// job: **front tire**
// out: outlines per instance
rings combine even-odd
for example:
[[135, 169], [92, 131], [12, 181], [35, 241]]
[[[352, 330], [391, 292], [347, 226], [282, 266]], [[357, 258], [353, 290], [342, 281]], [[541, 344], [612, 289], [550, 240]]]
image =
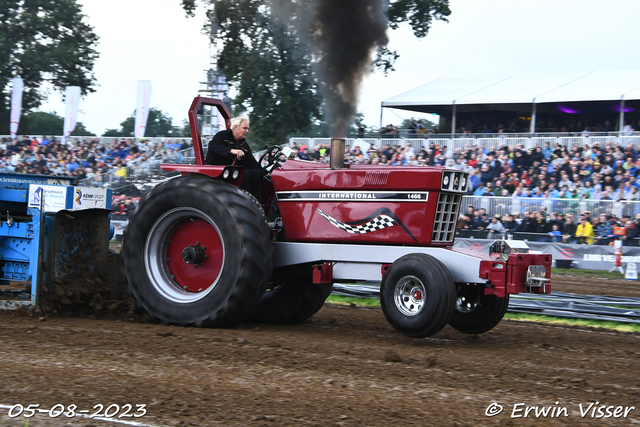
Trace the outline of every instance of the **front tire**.
[[206, 177], [193, 175], [173, 179], [157, 186], [140, 200], [139, 205], [131, 216], [123, 237], [122, 252], [126, 276], [132, 292], [138, 302], [151, 316], [167, 324], [222, 327], [233, 326], [244, 320], [257, 305], [266, 287], [271, 270], [272, 247], [269, 238], [269, 230], [259, 209], [237, 187]]
[[332, 293], [333, 284], [313, 284], [311, 267], [300, 270], [287, 271], [283, 270], [273, 272], [267, 291], [263, 295], [257, 308], [248, 318], [248, 322], [275, 324], [299, 324], [305, 322], [322, 308], [327, 297]]
[[449, 321], [453, 313], [456, 291], [455, 285], [450, 273], [444, 264], [432, 256], [424, 254], [409, 254], [398, 259], [389, 267], [383, 277], [380, 294], [381, 306], [384, 314], [389, 323], [398, 331], [410, 337], [424, 337], [433, 335], [441, 330]]
[[509, 302], [509, 297], [508, 293], [503, 299], [493, 295], [484, 295], [484, 288], [477, 285], [469, 285], [463, 284], [458, 290], [456, 300], [454, 313], [449, 323], [450, 326], [463, 333], [470, 334], [479, 334], [484, 333], [494, 328], [503, 318], [507, 310]]

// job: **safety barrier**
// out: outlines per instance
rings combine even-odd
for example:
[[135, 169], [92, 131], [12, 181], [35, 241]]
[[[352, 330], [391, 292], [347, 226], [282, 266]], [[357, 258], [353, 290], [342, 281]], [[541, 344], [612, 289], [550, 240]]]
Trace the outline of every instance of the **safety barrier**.
[[489, 216], [519, 213], [522, 217], [525, 211], [533, 212], [543, 211], [548, 214], [553, 212], [565, 214], [570, 213], [577, 217], [588, 210], [593, 218], [602, 214], [609, 215], [613, 214], [620, 218], [625, 215], [635, 218], [636, 213], [640, 213], [640, 201], [623, 201], [579, 199], [536, 198], [522, 197], [463, 196], [461, 213], [466, 213], [469, 205], [478, 210], [484, 208]]
[[[174, 176], [179, 175], [179, 172], [170, 172], [163, 170], [160, 166], [161, 163], [179, 164], [195, 164], [195, 153], [193, 147], [162, 157], [157, 155], [150, 159], [141, 163], [113, 170], [108, 173], [99, 175], [79, 181], [78, 185], [94, 187], [110, 188], [115, 192], [122, 193], [125, 189], [128, 195], [144, 194], [160, 182]], [[206, 147], [204, 151], [206, 155]]]
[[[543, 148], [547, 142], [553, 147], [557, 143], [571, 151], [574, 146], [583, 147], [597, 144], [602, 147], [608, 143], [612, 146], [616, 144], [625, 147], [631, 143], [636, 149], [640, 146], [640, 135], [625, 135], [621, 136], [611, 135], [592, 135], [587, 137], [577, 136], [546, 136], [542, 134], [534, 134], [534, 136], [503, 134], [499, 137], [490, 137], [482, 134], [476, 135], [464, 135], [464, 137], [453, 137], [440, 134], [421, 138], [413, 136], [397, 136], [393, 138], [364, 136], [363, 138], [346, 138], [346, 146], [351, 147], [364, 142], [378, 149], [384, 146], [405, 146], [408, 142], [417, 154], [422, 146], [428, 147], [432, 144], [453, 149], [459, 148], [463, 149], [475, 146], [499, 149], [504, 146], [516, 146], [521, 145], [528, 149], [538, 146]], [[294, 137], [289, 139], [288, 145], [293, 147], [294, 143], [299, 147], [304, 145], [312, 149], [321, 144], [330, 145], [330, 138], [318, 138]]]
[[[571, 150], [575, 146], [583, 147], [598, 144], [602, 146], [607, 143], [620, 145], [624, 147], [631, 143], [637, 149], [640, 145], [640, 134], [628, 135], [616, 132], [600, 133], [593, 133], [588, 136], [582, 136], [578, 133], [571, 135], [561, 133], [507, 134], [434, 134], [414, 135], [403, 129], [398, 135], [386, 136], [378, 134], [367, 134], [362, 137], [353, 137], [347, 138], [347, 146], [352, 146], [354, 142], [359, 141], [365, 142], [377, 148], [387, 145], [391, 146], [400, 145], [405, 146], [408, 141], [414, 150], [418, 149], [423, 145], [427, 146], [431, 144], [456, 148], [463, 148], [477, 145], [496, 148], [521, 144], [527, 149], [537, 146], [543, 147], [548, 142], [552, 147], [557, 143]], [[75, 136], [67, 138], [67, 144], [75, 146], [84, 140], [97, 140], [102, 144], [108, 147], [112, 146], [115, 140], [134, 140], [134, 138], [90, 136]], [[291, 137], [287, 142], [291, 146], [295, 143], [299, 146], [305, 145], [312, 148], [321, 144], [330, 145], [331, 138]], [[192, 137], [150, 137], [145, 139], [150, 143], [160, 145], [192, 143]], [[10, 138], [10, 135], [0, 135], [0, 138]], [[56, 137], [57, 141], [61, 139], [60, 135]], [[252, 141], [255, 145], [257, 141]]]
[[[580, 295], [553, 291], [551, 295], [541, 294], [519, 294], [510, 296], [508, 312], [515, 313], [525, 313], [557, 317], [640, 324], [640, 310], [632, 310], [640, 308], [640, 298], [591, 295]], [[360, 298], [379, 298], [380, 287], [373, 285], [364, 285], [340, 284], [336, 283], [333, 287], [332, 295], [345, 296]]]
[[[573, 236], [566, 241], [558, 242], [554, 242], [552, 237], [547, 233], [536, 233], [509, 231], [505, 232], [493, 232], [486, 230], [478, 230], [460, 229], [456, 231], [456, 239], [465, 238], [471, 239], [492, 240], [500, 239], [519, 240], [530, 242], [555, 243], [580, 244], [580, 238]], [[624, 245], [630, 247], [636, 247], [640, 246], [640, 238], [624, 239]]]
[[[115, 137], [93, 136], [72, 136], [66, 138], [66, 144], [72, 146], [77, 146], [83, 141], [98, 140], [103, 145], [110, 148], [117, 139], [119, 141], [124, 140], [139, 141], [132, 137]], [[181, 144], [185, 142], [191, 145], [192, 141], [192, 137], [170, 137], [164, 136], [162, 137], [146, 137], [143, 139], [152, 144], [157, 144], [165, 147], [169, 144]], [[40, 140], [43, 135], [31, 134], [32, 137], [36, 137]], [[11, 138], [10, 135], [0, 135], [0, 138]], [[57, 141], [61, 141], [62, 136], [55, 136]], [[18, 136], [19, 141], [23, 136]]]

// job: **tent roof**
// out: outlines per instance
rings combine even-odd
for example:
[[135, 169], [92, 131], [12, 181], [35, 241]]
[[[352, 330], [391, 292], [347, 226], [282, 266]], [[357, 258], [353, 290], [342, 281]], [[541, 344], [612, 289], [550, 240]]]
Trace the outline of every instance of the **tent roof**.
[[[480, 106], [501, 105], [501, 109], [514, 110], [518, 108], [515, 104], [539, 104], [565, 102], [640, 100], [640, 70], [620, 70], [562, 74], [508, 75], [491, 78], [440, 78], [382, 102], [382, 107], [387, 107], [428, 112], [439, 112], [445, 108], [450, 111], [452, 105], [461, 106], [478, 106], [473, 110], [492, 109]], [[463, 107], [458, 111], [465, 111], [470, 108]]]

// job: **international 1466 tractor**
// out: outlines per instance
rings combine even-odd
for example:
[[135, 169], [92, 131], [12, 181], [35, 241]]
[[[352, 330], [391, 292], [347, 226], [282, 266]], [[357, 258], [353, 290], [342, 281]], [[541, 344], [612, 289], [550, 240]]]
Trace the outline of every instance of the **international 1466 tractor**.
[[124, 233], [122, 250], [125, 274], [136, 300], [151, 316], [167, 324], [221, 327], [229, 327], [244, 321], [287, 324], [302, 323], [320, 310], [335, 283], [380, 282], [380, 300], [384, 316], [397, 331], [412, 337], [432, 336], [448, 324], [463, 333], [476, 334], [488, 331], [498, 324], [507, 310], [509, 295], [523, 292], [550, 293], [551, 254], [531, 254], [521, 242], [495, 241], [489, 254], [453, 248], [460, 204], [468, 185], [467, 173], [443, 167], [344, 165], [344, 140], [332, 140], [330, 164], [297, 160], [280, 161], [284, 151], [278, 146], [269, 147], [260, 159], [269, 172], [263, 181], [262, 201], [239, 188], [243, 174], [243, 167], [205, 165], [197, 114], [202, 105], [215, 106], [230, 127], [230, 114], [220, 100], [196, 97], [191, 106], [189, 116], [195, 151], [196, 165], [161, 165], [166, 170], [181, 172], [181, 176], [158, 185], [141, 199]]

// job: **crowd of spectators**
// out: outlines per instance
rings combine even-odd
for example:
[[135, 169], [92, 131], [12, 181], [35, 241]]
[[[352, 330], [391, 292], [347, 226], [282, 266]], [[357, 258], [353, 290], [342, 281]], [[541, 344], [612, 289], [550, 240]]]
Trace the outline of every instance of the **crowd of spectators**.
[[[470, 172], [467, 195], [490, 197], [508, 197], [515, 199], [587, 200], [592, 202], [613, 201], [640, 201], [640, 189], [637, 179], [640, 172], [640, 154], [633, 144], [622, 146], [615, 142], [575, 145], [570, 148], [548, 142], [540, 146], [507, 145], [489, 146], [478, 144], [470, 144], [454, 149], [425, 140], [419, 148], [409, 142], [394, 146], [386, 145], [379, 148], [363, 143], [356, 143], [346, 149], [345, 162], [353, 164], [426, 166], [439, 165]], [[192, 147], [190, 142], [166, 141], [162, 143], [152, 143], [148, 140], [114, 139], [112, 143], [104, 144], [98, 139], [69, 139], [65, 145], [55, 138], [30, 138], [26, 136], [18, 139], [3, 138], [0, 142], [0, 172], [29, 173], [72, 177], [77, 179], [96, 178], [112, 172], [125, 179], [127, 167], [142, 164], [149, 160], [165, 163], [181, 162], [180, 150]], [[602, 220], [598, 211], [592, 220], [589, 212], [582, 212], [587, 219], [583, 237], [565, 230], [566, 225], [580, 227], [579, 220], [566, 212], [549, 213], [543, 208], [536, 211], [526, 210], [494, 218], [495, 212], [479, 214], [483, 225], [477, 225], [477, 218], [473, 211], [461, 218], [461, 228], [499, 232], [503, 226], [506, 232], [514, 231], [513, 222], [518, 223], [517, 232], [543, 233], [554, 241], [588, 243], [611, 242], [614, 227], [635, 239], [638, 219], [632, 218], [639, 209], [625, 215], [616, 216], [610, 211], [605, 213], [606, 221]], [[330, 146], [325, 143], [312, 147], [294, 145], [298, 159], [329, 162]], [[534, 228], [530, 223], [532, 217], [538, 222]], [[422, 132], [421, 128], [416, 124], [415, 132]], [[124, 215], [126, 200], [121, 203]], [[603, 224], [609, 224], [612, 230], [605, 229]]]
[[[600, 144], [575, 145], [570, 149], [557, 143], [553, 145], [548, 142], [541, 146], [535, 145], [528, 149], [521, 145], [500, 146], [470, 145], [453, 149], [432, 143], [415, 150], [411, 143], [363, 150], [361, 144], [348, 147], [345, 156], [345, 162], [353, 164], [389, 165], [428, 165], [445, 166], [469, 172], [470, 176], [467, 195], [486, 197], [507, 197], [520, 200], [523, 207], [534, 205], [526, 200], [589, 201], [589, 207], [604, 201], [640, 201], [640, 189], [637, 179], [640, 172], [640, 157], [637, 148], [632, 144], [622, 146], [615, 142]], [[547, 235], [549, 241], [559, 241], [571, 243], [608, 244], [618, 235], [625, 236], [619, 238], [632, 240], [638, 237], [638, 218], [632, 218], [640, 209], [635, 209], [631, 214], [617, 216], [610, 210], [604, 214], [604, 221], [599, 211], [592, 219], [589, 211], [581, 212], [586, 220], [584, 224], [571, 214], [547, 212], [545, 207], [537, 211], [529, 210], [492, 218], [492, 213], [476, 216], [473, 212], [463, 215], [461, 228], [474, 230], [485, 230], [489, 233], [506, 231], [511, 232], [538, 233]], [[294, 146], [299, 159], [329, 162], [330, 146], [322, 144], [316, 147]], [[584, 234], [577, 235], [572, 229], [574, 225]]]
[[[548, 115], [541, 114], [536, 117], [536, 133], [551, 133], [556, 134], [589, 136], [593, 133], [611, 133], [619, 130], [616, 126], [617, 116], [563, 115], [552, 114]], [[514, 118], [507, 115], [466, 113], [459, 115], [456, 133], [489, 134], [516, 133], [530, 133], [530, 121], [522, 117]], [[631, 132], [631, 125], [626, 122], [623, 125], [623, 132]]]
[[[490, 147], [482, 144], [453, 149], [432, 143], [417, 150], [409, 142], [404, 146], [384, 146], [380, 148], [370, 147], [365, 153], [359, 144], [346, 148], [345, 161], [352, 164], [429, 166], [438, 165], [469, 172], [470, 176], [468, 190], [468, 195], [528, 198], [585, 199], [600, 201], [640, 200], [640, 194], [637, 179], [639, 172], [638, 151], [632, 143], [624, 147], [614, 143], [594, 144], [581, 147], [575, 144], [571, 150], [557, 143], [552, 147], [550, 142], [527, 149], [521, 144], [497, 147]], [[292, 145], [299, 159], [329, 162], [330, 147], [326, 143], [312, 147]]]
[[123, 195], [113, 196], [111, 209], [112, 211], [112, 219], [126, 219], [134, 211], [137, 206], [139, 198], [134, 198], [129, 196]]
[[[629, 122], [625, 121], [621, 130], [614, 115], [597, 116], [585, 115], [572, 115], [542, 114], [537, 116], [535, 133], [557, 136], [621, 135], [626, 136], [636, 134], [640, 126], [640, 120], [633, 127]], [[485, 137], [496, 137], [529, 134], [531, 123], [529, 118], [511, 114], [498, 114], [486, 113], [462, 113], [457, 115], [457, 123], [454, 136], [460, 138], [471, 137], [476, 134]], [[424, 138], [440, 133], [450, 134], [451, 130], [443, 130], [426, 120], [420, 119], [412, 119], [402, 128], [390, 124], [369, 132], [358, 122], [354, 137], [374, 137], [391, 138], [399, 136], [410, 138]]]
[[469, 205], [466, 212], [461, 213], [457, 226], [460, 231], [472, 232], [466, 237], [473, 236], [473, 232], [485, 232], [485, 237], [501, 238], [509, 235], [522, 238], [528, 238], [533, 240], [559, 243], [607, 245], [613, 244], [614, 240], [621, 240], [624, 246], [638, 246], [638, 239], [640, 235], [640, 212], [633, 218], [628, 215], [602, 214], [592, 217], [590, 211], [586, 211], [577, 218], [571, 212], [566, 214], [554, 212], [549, 213], [544, 209], [536, 212], [525, 210], [522, 216], [517, 212], [503, 215], [497, 214], [490, 217], [484, 208], [476, 209], [473, 205]]
[[118, 176], [126, 178], [126, 168], [154, 159], [160, 162], [179, 162], [181, 155], [178, 151], [190, 147], [191, 143], [166, 140], [164, 143], [152, 143], [148, 140], [142, 139], [138, 142], [128, 139], [121, 139], [115, 138], [111, 144], [102, 144], [98, 138], [84, 139], [69, 138], [65, 144], [53, 137], [42, 136], [41, 138], [24, 136], [20, 138], [12, 139], [5, 137], [0, 140], [0, 172], [41, 174], [71, 177], [80, 180], [87, 178], [95, 178], [99, 182], [101, 176], [113, 172]]

